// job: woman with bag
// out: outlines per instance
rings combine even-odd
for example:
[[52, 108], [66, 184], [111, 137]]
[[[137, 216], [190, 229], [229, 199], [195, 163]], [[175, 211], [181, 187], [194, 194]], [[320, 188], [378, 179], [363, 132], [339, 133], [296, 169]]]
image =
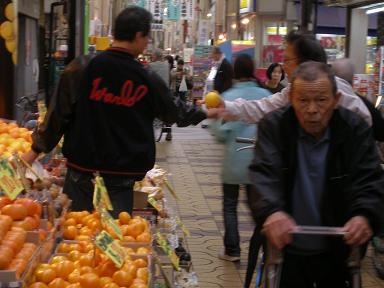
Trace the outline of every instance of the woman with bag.
[[186, 96], [189, 89], [188, 88], [187, 82], [191, 82], [191, 77], [190, 73], [188, 69], [184, 67], [184, 61], [180, 58], [177, 62], [177, 67], [171, 70], [171, 89], [174, 93], [174, 97], [179, 97], [181, 101], [186, 102], [187, 99]]

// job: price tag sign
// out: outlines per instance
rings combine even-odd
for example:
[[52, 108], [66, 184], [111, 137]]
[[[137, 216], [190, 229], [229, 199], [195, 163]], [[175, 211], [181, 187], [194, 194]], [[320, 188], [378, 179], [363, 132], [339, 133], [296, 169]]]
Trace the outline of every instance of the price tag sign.
[[176, 216], [176, 222], [182, 230], [185, 236], [190, 237], [190, 232], [188, 228], [187, 228], [181, 220], [179, 216]]
[[101, 220], [104, 226], [106, 227], [110, 227], [118, 237], [121, 240], [123, 240], [123, 235], [119, 226], [115, 221], [113, 217], [110, 214], [105, 208], [103, 208], [98, 210], [101, 216]]
[[163, 210], [161, 205], [152, 197], [149, 197], [147, 201], [150, 205], [154, 207], [158, 212], [161, 212]]
[[109, 233], [103, 230], [95, 237], [95, 245], [107, 256], [115, 263], [118, 268], [122, 267], [124, 263], [126, 255], [124, 248], [116, 242]]
[[179, 262], [179, 258], [176, 254], [175, 252], [169, 244], [168, 242], [163, 235], [159, 232], [157, 232], [156, 235], [156, 241], [157, 243], [162, 249], [168, 257], [170, 260], [176, 271], [180, 271]]
[[4, 159], [5, 160], [0, 160], [0, 187], [8, 197], [12, 200], [16, 198], [24, 189], [23, 185], [12, 166], [8, 161]]
[[99, 176], [95, 176], [95, 183], [93, 199], [93, 204], [96, 210], [98, 210], [104, 208], [111, 211], [113, 210], [113, 207], [110, 200], [103, 178]]

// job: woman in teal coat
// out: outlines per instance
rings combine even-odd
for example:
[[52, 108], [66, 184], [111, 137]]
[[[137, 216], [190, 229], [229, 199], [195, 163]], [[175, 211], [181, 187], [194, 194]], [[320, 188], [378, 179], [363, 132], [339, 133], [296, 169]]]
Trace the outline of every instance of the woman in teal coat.
[[[240, 261], [240, 238], [238, 229], [237, 212], [237, 208], [240, 185], [244, 185], [248, 194], [251, 183], [248, 176], [248, 167], [253, 157], [253, 149], [248, 149], [237, 152], [236, 150], [247, 145], [236, 143], [236, 137], [256, 138], [256, 124], [247, 124], [240, 121], [225, 122], [218, 120], [211, 125], [217, 141], [225, 144], [225, 154], [222, 169], [223, 205], [224, 222], [225, 228], [224, 243], [225, 249], [224, 253], [220, 254], [218, 258], [229, 261]], [[254, 64], [252, 58], [246, 54], [241, 54], [236, 59], [234, 65], [234, 71], [236, 82], [232, 88], [224, 92], [221, 96], [227, 101], [233, 101], [238, 98], [242, 98], [246, 100], [257, 100], [272, 95], [269, 91], [259, 86], [256, 82], [253, 75], [254, 71]]]

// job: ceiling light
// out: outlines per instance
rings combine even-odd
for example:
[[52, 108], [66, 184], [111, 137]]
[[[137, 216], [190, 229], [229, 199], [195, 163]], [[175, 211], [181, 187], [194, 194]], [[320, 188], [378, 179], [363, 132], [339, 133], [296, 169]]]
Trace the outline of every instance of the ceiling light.
[[231, 25], [232, 30], [233, 29], [236, 29], [237, 25], [235, 23]]
[[245, 18], [241, 20], [241, 23], [244, 25], [246, 25], [251, 21], [247, 18]]
[[380, 7], [371, 9], [367, 10], [366, 9], [366, 14], [372, 14], [384, 11], [384, 6]]
[[207, 17], [211, 17], [212, 15], [212, 13], [208, 13], [207, 16]]

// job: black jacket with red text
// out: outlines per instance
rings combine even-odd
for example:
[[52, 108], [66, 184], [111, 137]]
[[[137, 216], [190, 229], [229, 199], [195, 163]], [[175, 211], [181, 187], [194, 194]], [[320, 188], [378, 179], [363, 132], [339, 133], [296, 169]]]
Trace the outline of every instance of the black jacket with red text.
[[77, 58], [67, 66], [61, 77], [44, 122], [33, 134], [33, 142], [32, 149], [37, 152], [48, 152], [53, 149], [64, 134], [63, 154], [67, 158], [69, 167], [79, 171], [92, 173], [97, 171], [103, 174], [125, 175], [136, 180], [140, 179], [153, 167], [155, 160], [155, 146], [153, 128], [153, 121], [155, 117], [167, 123], [176, 123], [180, 126], [196, 125], [205, 118], [205, 113], [198, 109], [187, 105], [177, 99], [173, 99], [167, 86], [157, 74], [147, 69], [125, 50], [120, 48], [112, 48], [91, 59], [85, 56]]

